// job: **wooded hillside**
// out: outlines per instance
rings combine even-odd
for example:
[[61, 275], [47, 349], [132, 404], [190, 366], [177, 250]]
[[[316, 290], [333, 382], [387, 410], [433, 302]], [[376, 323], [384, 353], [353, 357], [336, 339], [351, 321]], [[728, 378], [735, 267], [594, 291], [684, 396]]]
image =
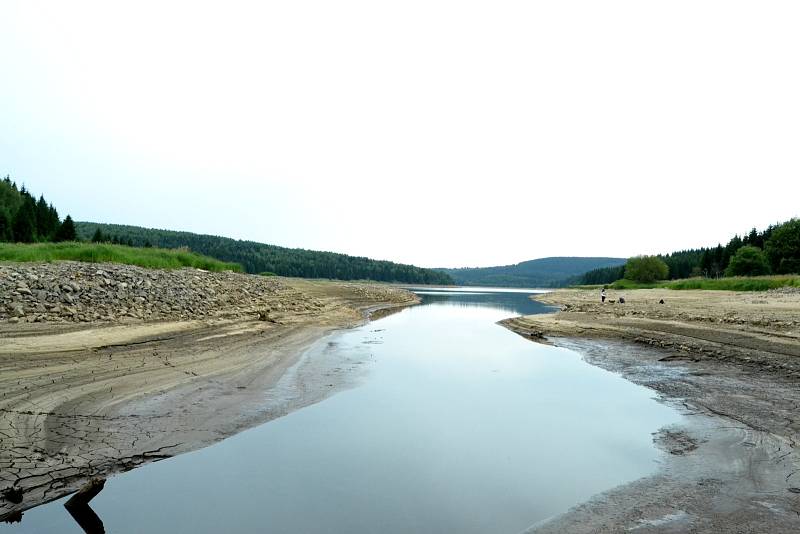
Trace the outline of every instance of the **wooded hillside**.
[[451, 277], [443, 273], [410, 265], [353, 256], [344, 254], [283, 247], [216, 236], [122, 225], [79, 222], [76, 224], [79, 238], [87, 240], [91, 239], [141, 247], [179, 248], [186, 247], [192, 251], [224, 261], [239, 263], [249, 273], [271, 273], [284, 276], [312, 278], [326, 278], [348, 280], [370, 280], [418, 284], [431, 284], [450, 285], [453, 281]]
[[621, 258], [593, 257], [550, 257], [527, 261], [513, 265], [477, 268], [438, 269], [452, 277], [456, 284], [465, 285], [472, 285], [510, 287], [557, 287], [565, 285], [572, 279], [590, 270], [603, 267], [615, 266], [624, 264], [627, 259]]

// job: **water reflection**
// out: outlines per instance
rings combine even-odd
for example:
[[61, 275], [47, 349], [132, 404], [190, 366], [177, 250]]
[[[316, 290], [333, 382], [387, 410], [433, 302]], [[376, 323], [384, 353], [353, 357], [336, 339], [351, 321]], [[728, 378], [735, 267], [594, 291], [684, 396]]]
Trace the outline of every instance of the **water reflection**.
[[[525, 293], [497, 292], [471, 288], [464, 291], [421, 291], [422, 303], [379, 321], [323, 339], [305, 355], [308, 360], [331, 359], [346, 373], [357, 358], [368, 370], [361, 385], [279, 419], [241, 433], [211, 447], [142, 467], [112, 479], [93, 504], [112, 532], [120, 534], [146, 532], [208, 534], [222, 532], [320, 533], [336, 532], [361, 533], [449, 532], [470, 533], [521, 532], [532, 524], [559, 513], [601, 491], [654, 472], [659, 453], [652, 444], [651, 432], [678, 419], [676, 412], [652, 400], [652, 392], [584, 362], [575, 352], [532, 343], [494, 323], [515, 314], [546, 311]], [[17, 533], [79, 532], [60, 506], [47, 505], [29, 511]]]
[[70, 506], [65, 503], [65, 508], [76, 522], [83, 530], [87, 534], [105, 534], [105, 529], [102, 521], [88, 504], [82, 504]]
[[492, 292], [486, 291], [482, 292], [471, 289], [460, 291], [451, 290], [414, 290], [422, 299], [422, 304], [440, 304], [457, 307], [490, 308], [506, 312], [510, 315], [528, 315], [548, 312], [551, 308], [530, 298], [531, 293], [514, 291]]
[[105, 485], [105, 479], [92, 479], [82, 488], [74, 494], [64, 503], [64, 507], [75, 521], [83, 530], [87, 534], [105, 534], [105, 530], [103, 522], [89, 505], [89, 502], [101, 492]]

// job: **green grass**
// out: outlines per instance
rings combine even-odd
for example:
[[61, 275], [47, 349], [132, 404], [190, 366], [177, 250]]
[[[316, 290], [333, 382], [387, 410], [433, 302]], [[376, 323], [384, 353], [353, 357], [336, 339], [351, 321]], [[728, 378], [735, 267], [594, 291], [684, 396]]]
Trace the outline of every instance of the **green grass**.
[[642, 283], [624, 279], [620, 279], [613, 283], [608, 285], [611, 289], [623, 290], [636, 289], [642, 289], [661, 288], [665, 287], [669, 282]]
[[671, 289], [697, 289], [720, 290], [743, 291], [763, 291], [783, 287], [800, 287], [800, 276], [765, 276], [761, 277], [734, 277], [715, 279], [693, 279], [677, 280], [667, 285]]
[[623, 279], [610, 284], [609, 287], [616, 290], [662, 288], [677, 290], [717, 290], [740, 291], [763, 291], [783, 287], [800, 287], [800, 276], [794, 275], [778, 276], [740, 277], [731, 277], [714, 279], [706, 278], [694, 278], [645, 284]]
[[175, 269], [185, 267], [192, 267], [216, 272], [223, 271], [231, 271], [242, 272], [240, 264], [224, 262], [183, 249], [138, 248], [120, 245], [74, 242], [65, 243], [48, 243], [24, 244], [0, 243], [0, 261], [23, 262], [48, 262], [67, 260], [96, 263], [107, 262], [134, 265], [147, 268], [162, 269]]

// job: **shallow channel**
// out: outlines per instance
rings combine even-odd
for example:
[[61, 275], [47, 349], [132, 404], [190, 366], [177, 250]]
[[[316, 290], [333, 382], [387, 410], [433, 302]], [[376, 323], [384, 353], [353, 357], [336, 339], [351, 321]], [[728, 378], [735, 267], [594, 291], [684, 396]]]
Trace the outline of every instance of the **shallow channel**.
[[[654, 447], [651, 433], [680, 419], [679, 413], [655, 400], [653, 392], [584, 362], [576, 352], [530, 342], [495, 323], [505, 317], [549, 311], [528, 297], [532, 292], [466, 288], [458, 290], [418, 290], [423, 303], [352, 330], [335, 333], [311, 347], [303, 359], [330, 358], [361, 362], [355, 386], [311, 406], [239, 434], [210, 447], [142, 467], [110, 479], [91, 505], [109, 533], [329, 533], [334, 532], [517, 533], [602, 491], [655, 472], [661, 453]], [[0, 525], [0, 533], [83, 532], [63, 508], [64, 499], [27, 511], [19, 525]]]

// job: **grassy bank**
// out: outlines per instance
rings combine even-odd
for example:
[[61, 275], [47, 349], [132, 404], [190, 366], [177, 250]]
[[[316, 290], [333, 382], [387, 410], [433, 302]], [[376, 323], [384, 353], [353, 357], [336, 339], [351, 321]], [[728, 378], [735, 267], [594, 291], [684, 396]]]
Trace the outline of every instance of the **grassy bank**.
[[609, 285], [610, 288], [618, 290], [631, 289], [642, 289], [663, 288], [677, 290], [689, 290], [694, 289], [705, 290], [754, 291], [763, 291], [783, 287], [800, 287], [800, 276], [783, 276], [741, 277], [733, 277], [713, 279], [707, 278], [693, 278], [644, 284], [624, 279], [615, 282]]
[[217, 272], [226, 270], [239, 272], [243, 270], [239, 264], [224, 262], [185, 250], [177, 249], [140, 248], [119, 245], [73, 242], [61, 243], [14, 244], [8, 243], [0, 243], [0, 261], [25, 262], [48, 262], [66, 260], [97, 263], [106, 262], [134, 265], [147, 268], [168, 269], [191, 267]]

